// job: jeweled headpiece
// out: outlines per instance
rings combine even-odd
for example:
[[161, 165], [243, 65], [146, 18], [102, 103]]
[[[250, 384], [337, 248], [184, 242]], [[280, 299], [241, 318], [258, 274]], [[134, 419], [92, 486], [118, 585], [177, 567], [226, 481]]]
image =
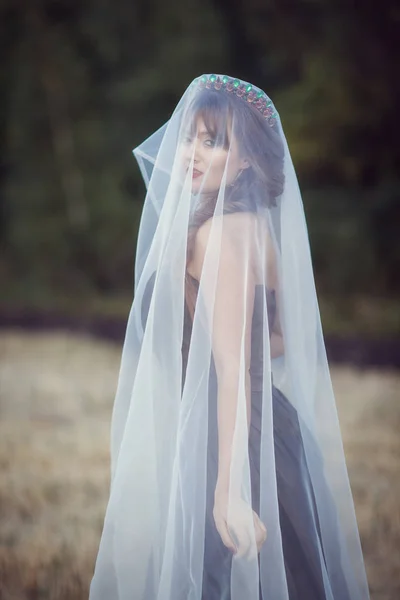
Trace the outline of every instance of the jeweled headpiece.
[[267, 122], [271, 127], [276, 124], [277, 114], [274, 109], [273, 104], [269, 97], [260, 89], [250, 84], [235, 78], [231, 78], [225, 75], [219, 76], [213, 74], [211, 75], [204, 75], [194, 80], [192, 85], [198, 85], [200, 89], [209, 89], [222, 90], [234, 94], [248, 103], [260, 112]]

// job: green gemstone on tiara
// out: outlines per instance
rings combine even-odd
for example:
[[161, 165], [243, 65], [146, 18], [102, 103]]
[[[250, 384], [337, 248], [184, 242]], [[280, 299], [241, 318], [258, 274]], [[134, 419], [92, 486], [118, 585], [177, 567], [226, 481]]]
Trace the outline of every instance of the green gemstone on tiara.
[[[240, 79], [232, 79], [225, 75], [220, 77], [213, 74], [209, 76], [205, 75], [194, 80], [201, 88], [205, 87], [210, 90], [212, 83], [215, 90], [224, 90], [228, 92], [236, 90], [235, 95], [247, 102], [262, 114], [268, 124], [272, 127], [275, 125], [278, 118], [278, 113], [273, 110], [273, 103], [262, 90], [256, 91], [251, 84], [242, 83]], [[223, 84], [225, 87], [221, 88]]]

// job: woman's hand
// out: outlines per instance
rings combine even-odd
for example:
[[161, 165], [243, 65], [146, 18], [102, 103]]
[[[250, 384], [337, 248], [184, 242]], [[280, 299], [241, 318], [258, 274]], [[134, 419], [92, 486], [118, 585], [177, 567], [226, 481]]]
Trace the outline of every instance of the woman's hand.
[[[245, 501], [238, 496], [229, 499], [228, 493], [220, 491], [217, 487], [214, 497], [214, 505], [213, 514], [216, 527], [224, 545], [232, 551], [236, 556], [241, 557], [248, 555], [249, 559], [256, 556], [255, 552], [254, 543], [252, 539], [254, 534], [255, 539], [255, 544], [258, 554], [267, 537], [267, 532], [264, 524], [259, 517]], [[254, 529], [254, 533], [250, 529], [252, 522]]]

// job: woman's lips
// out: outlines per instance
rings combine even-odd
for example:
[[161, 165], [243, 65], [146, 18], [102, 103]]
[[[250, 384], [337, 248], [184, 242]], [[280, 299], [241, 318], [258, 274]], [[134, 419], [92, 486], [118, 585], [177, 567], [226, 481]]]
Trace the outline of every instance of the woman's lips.
[[193, 177], [193, 179], [197, 178], [202, 175], [202, 172], [198, 171], [197, 169], [193, 169], [192, 179]]

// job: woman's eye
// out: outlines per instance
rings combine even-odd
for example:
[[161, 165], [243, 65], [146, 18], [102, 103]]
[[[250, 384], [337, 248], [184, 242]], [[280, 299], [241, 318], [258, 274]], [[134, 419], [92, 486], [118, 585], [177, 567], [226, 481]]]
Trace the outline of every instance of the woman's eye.
[[217, 144], [216, 143], [214, 139], [206, 139], [204, 142], [204, 144], [208, 147], [213, 147]]

